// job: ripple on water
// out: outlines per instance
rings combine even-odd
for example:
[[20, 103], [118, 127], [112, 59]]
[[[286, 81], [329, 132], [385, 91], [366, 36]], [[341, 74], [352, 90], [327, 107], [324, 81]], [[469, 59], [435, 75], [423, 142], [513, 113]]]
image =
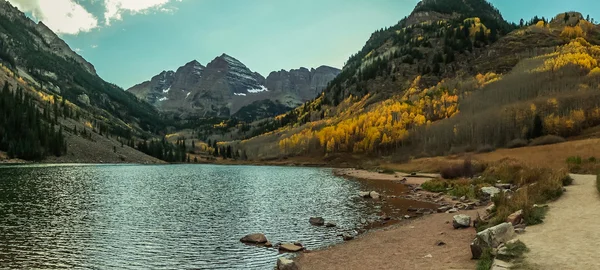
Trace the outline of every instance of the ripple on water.
[[[169, 166], [22, 166], [0, 167], [0, 216], [6, 217], [0, 220], [0, 266], [10, 268], [64, 268], [163, 269], [270, 269], [280, 255], [277, 250], [245, 245], [239, 242], [240, 237], [250, 233], [263, 232], [273, 243], [300, 241], [310, 250], [341, 242], [337, 234], [355, 228], [363, 217], [375, 215], [378, 210], [368, 201], [354, 199], [362, 184], [333, 176], [329, 169], [276, 167], [191, 165]], [[313, 227], [308, 222], [309, 216], [322, 216], [337, 223], [337, 228]]]

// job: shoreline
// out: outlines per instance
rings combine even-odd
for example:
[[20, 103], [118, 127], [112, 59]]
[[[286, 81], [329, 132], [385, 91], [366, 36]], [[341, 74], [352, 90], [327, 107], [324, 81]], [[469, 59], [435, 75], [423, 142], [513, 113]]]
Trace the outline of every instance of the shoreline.
[[[452, 225], [453, 216], [459, 214], [469, 215], [473, 220], [485, 206], [477, 206], [470, 210], [460, 210], [456, 213], [439, 213], [435, 211], [430, 214], [412, 216], [408, 219], [402, 218], [396, 222], [372, 227], [358, 234], [355, 239], [319, 249], [301, 253], [293, 258], [300, 269], [362, 269], [366, 267], [378, 269], [474, 269], [476, 261], [471, 260], [471, 254], [469, 246], [476, 233], [475, 228], [454, 229]], [[406, 187], [407, 191], [403, 196], [382, 195], [383, 204], [392, 199], [399, 198], [420, 202], [436, 203], [439, 208], [443, 205], [455, 205], [460, 203], [448, 196], [424, 191], [417, 187], [427, 180], [439, 176], [435, 174], [412, 175], [396, 172], [392, 174], [349, 168], [333, 168], [333, 174], [341, 177], [374, 183], [400, 184]]]

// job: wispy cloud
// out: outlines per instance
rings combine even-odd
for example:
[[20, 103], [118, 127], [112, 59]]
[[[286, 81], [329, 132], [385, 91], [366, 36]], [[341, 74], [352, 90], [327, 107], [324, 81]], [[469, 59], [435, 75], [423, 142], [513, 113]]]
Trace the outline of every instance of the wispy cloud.
[[98, 26], [98, 21], [96, 17], [85, 9], [85, 8], [73, 0], [54, 0], [50, 1], [46, 0], [8, 0], [23, 12], [30, 12], [35, 19], [43, 22], [51, 29], [57, 33], [62, 34], [77, 34], [81, 32], [88, 32]]
[[[8, 0], [14, 5], [22, 11], [31, 13], [34, 19], [41, 21], [58, 34], [66, 34], [75, 35], [81, 32], [87, 32], [102, 26], [97, 16], [102, 16], [102, 14], [95, 15], [90, 12], [76, 0]], [[178, 9], [172, 6], [168, 6], [169, 2], [180, 2], [183, 0], [87, 0], [93, 2], [101, 2], [104, 7], [104, 24], [108, 26], [114, 21], [123, 19], [123, 14], [145, 14], [152, 11], [161, 12], [172, 13]]]
[[163, 12], [173, 12], [173, 8], [168, 8], [164, 6], [172, 1], [180, 2], [183, 0], [143, 0], [145, 1], [137, 0], [104, 0], [106, 10], [104, 16], [105, 14], [105, 24], [110, 25], [113, 20], [122, 20], [122, 15], [126, 13], [134, 14], [141, 13], [145, 13], [152, 10], [157, 10]]

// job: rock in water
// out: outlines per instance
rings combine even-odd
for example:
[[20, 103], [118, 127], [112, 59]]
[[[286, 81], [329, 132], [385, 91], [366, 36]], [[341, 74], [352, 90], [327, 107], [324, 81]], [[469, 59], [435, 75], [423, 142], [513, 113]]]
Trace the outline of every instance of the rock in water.
[[332, 222], [328, 222], [324, 225], [329, 228], [335, 227], [337, 226], [336, 223]]
[[471, 217], [467, 215], [462, 214], [460, 215], [455, 215], [453, 218], [453, 226], [455, 229], [462, 228], [466, 228], [470, 227], [471, 221]]
[[518, 210], [520, 211], [517, 211], [508, 216], [506, 222], [509, 222], [514, 226], [518, 224], [522, 221], [523, 217], [523, 210]]
[[500, 244], [505, 243], [514, 237], [515, 235], [514, 227], [511, 223], [507, 222], [498, 225], [487, 229], [478, 233], [475, 238], [471, 244], [471, 250], [473, 259], [479, 259], [482, 253], [485, 248], [497, 248]]
[[373, 199], [378, 199], [380, 198], [380, 194], [374, 191], [371, 191], [370, 193], [370, 197]]
[[302, 250], [305, 249], [301, 246], [296, 245], [292, 243], [284, 243], [279, 246], [279, 250], [281, 251], [288, 252], [297, 252]]
[[325, 224], [325, 220], [321, 217], [311, 217], [309, 220], [310, 224], [316, 226], [323, 226]]
[[344, 233], [342, 236], [344, 241], [349, 241], [354, 239], [354, 236], [351, 235], [347, 233]]
[[288, 259], [284, 257], [280, 257], [277, 262], [277, 270], [298, 270], [298, 267], [296, 263], [292, 260]]
[[256, 234], [251, 234], [247, 235], [240, 239], [241, 242], [245, 243], [256, 244], [260, 244], [265, 243], [268, 241], [265, 235], [260, 233], [254, 233]]
[[273, 247], [273, 244], [271, 242], [267, 241], [264, 245], [265, 247], [269, 248]]
[[370, 192], [359, 192], [359, 196], [365, 198], [370, 198]]

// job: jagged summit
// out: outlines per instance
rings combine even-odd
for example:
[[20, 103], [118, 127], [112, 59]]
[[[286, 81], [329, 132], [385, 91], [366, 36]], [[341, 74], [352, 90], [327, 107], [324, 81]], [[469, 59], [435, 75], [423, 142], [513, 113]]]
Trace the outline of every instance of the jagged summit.
[[[223, 53], [204, 66], [195, 60], [189, 62], [175, 71], [163, 72], [150, 80], [132, 87], [128, 91], [164, 111], [191, 114], [222, 116], [230, 116], [242, 108], [251, 104], [256, 101], [267, 100], [272, 101], [279, 105], [271, 106], [277, 109], [275, 113], [281, 113], [281, 106], [291, 108], [316, 97], [340, 71], [334, 68], [326, 66], [321, 66], [315, 69], [302, 68], [288, 71], [283, 70], [270, 73], [267, 79], [258, 73], [253, 71], [233, 56]], [[252, 118], [252, 110], [244, 110]], [[259, 115], [270, 115], [262, 112]]]

